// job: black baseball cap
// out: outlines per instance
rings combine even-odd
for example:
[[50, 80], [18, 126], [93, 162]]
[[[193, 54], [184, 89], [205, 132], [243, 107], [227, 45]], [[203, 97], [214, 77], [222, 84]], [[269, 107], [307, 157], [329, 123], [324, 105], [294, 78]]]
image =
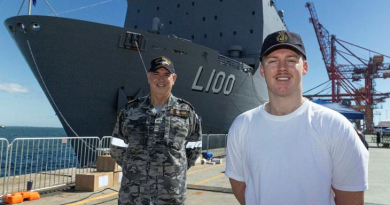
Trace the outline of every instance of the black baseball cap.
[[301, 53], [304, 57], [304, 59], [306, 59], [306, 55], [304, 45], [302, 40], [299, 34], [285, 30], [281, 30], [270, 34], [266, 37], [263, 43], [260, 55], [260, 60], [261, 62], [262, 58], [278, 48], [284, 47], [286, 48], [290, 48]]
[[166, 68], [169, 72], [174, 74], [175, 72], [174, 66], [171, 60], [164, 56], [163, 56], [156, 58], [151, 61], [151, 66], [149, 70], [149, 72], [153, 72], [159, 69], [160, 68]]

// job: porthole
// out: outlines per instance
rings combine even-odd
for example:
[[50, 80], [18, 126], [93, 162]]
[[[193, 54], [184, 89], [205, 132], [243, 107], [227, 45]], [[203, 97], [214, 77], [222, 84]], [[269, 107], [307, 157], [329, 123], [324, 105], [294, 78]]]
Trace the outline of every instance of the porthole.
[[41, 29], [39, 28], [41, 28], [39, 23], [35, 22], [31, 23], [31, 28], [33, 31], [37, 31]]
[[9, 25], [9, 28], [10, 32], [14, 34], [15, 32], [16, 34], [15, 28], [13, 26]]
[[26, 28], [24, 24], [20, 22], [17, 24], [17, 27], [18, 31], [26, 33], [24, 32], [26, 32]]

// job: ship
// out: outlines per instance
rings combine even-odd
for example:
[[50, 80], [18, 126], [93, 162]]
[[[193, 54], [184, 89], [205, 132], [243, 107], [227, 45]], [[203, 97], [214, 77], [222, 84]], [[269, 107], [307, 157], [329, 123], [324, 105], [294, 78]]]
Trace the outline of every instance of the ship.
[[268, 95], [265, 82], [259, 72], [259, 55], [263, 39], [274, 31], [287, 29], [283, 17], [283, 11], [276, 8], [274, 1], [268, 0], [249, 0], [245, 1], [223, 0], [204, 1], [186, 0], [127, 0], [128, 7], [124, 26], [120, 27], [73, 19], [49, 16], [29, 15], [11, 17], [5, 20], [5, 25], [28, 64], [59, 119], [68, 136], [110, 136], [114, 127], [118, 113], [129, 100], [145, 96], [150, 92], [146, 76], [150, 60], [160, 56], [165, 56], [172, 60], [178, 77], [172, 91], [174, 95], [190, 102], [202, 120], [203, 133], [227, 133], [232, 122], [238, 115], [267, 101]]

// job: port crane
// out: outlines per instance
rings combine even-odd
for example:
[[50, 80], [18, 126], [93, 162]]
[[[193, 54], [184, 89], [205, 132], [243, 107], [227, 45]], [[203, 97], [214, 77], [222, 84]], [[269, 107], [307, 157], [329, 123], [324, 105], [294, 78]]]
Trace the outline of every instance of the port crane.
[[[323, 95], [319, 94], [311, 95], [305, 95], [305, 97], [312, 98], [316, 97], [326, 101], [339, 102], [356, 110], [364, 112], [364, 120], [366, 128], [366, 133], [374, 133], [373, 111], [378, 103], [384, 102], [386, 98], [390, 98], [390, 93], [376, 93], [374, 78], [390, 78], [390, 67], [390, 63], [383, 63], [385, 57], [390, 58], [389, 56], [373, 51], [337, 38], [329, 33], [319, 21], [313, 3], [307, 2], [305, 6], [309, 11], [311, 16], [309, 20], [312, 24], [314, 28], [323, 58], [331, 84], [332, 90], [331, 95]], [[376, 54], [368, 60], [359, 57], [348, 48], [347, 45], [356, 47], [370, 52]], [[359, 80], [364, 80], [364, 87], [357, 89], [352, 82], [361, 81]], [[349, 63], [347, 64], [338, 64], [336, 61], [336, 54]], [[352, 57], [362, 64], [356, 64], [348, 57]], [[340, 50], [336, 49], [336, 44], [344, 49], [345, 50]], [[341, 93], [340, 89], [344, 89], [345, 93]], [[351, 100], [356, 104], [351, 106]], [[361, 125], [357, 122], [359, 127]]]

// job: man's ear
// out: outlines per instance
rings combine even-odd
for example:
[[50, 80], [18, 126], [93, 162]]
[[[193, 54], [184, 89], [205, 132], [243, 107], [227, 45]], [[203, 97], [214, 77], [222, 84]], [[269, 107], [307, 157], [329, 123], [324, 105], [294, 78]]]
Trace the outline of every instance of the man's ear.
[[264, 72], [264, 68], [262, 64], [260, 64], [260, 69], [259, 70], [260, 74], [264, 79], [265, 77]]
[[173, 84], [174, 84], [177, 78], [177, 75], [175, 74], [173, 74]]
[[303, 76], [307, 74], [308, 70], [308, 66], [309, 68], [308, 63], [306, 60], [305, 60], [303, 64], [303, 70], [302, 74]]

